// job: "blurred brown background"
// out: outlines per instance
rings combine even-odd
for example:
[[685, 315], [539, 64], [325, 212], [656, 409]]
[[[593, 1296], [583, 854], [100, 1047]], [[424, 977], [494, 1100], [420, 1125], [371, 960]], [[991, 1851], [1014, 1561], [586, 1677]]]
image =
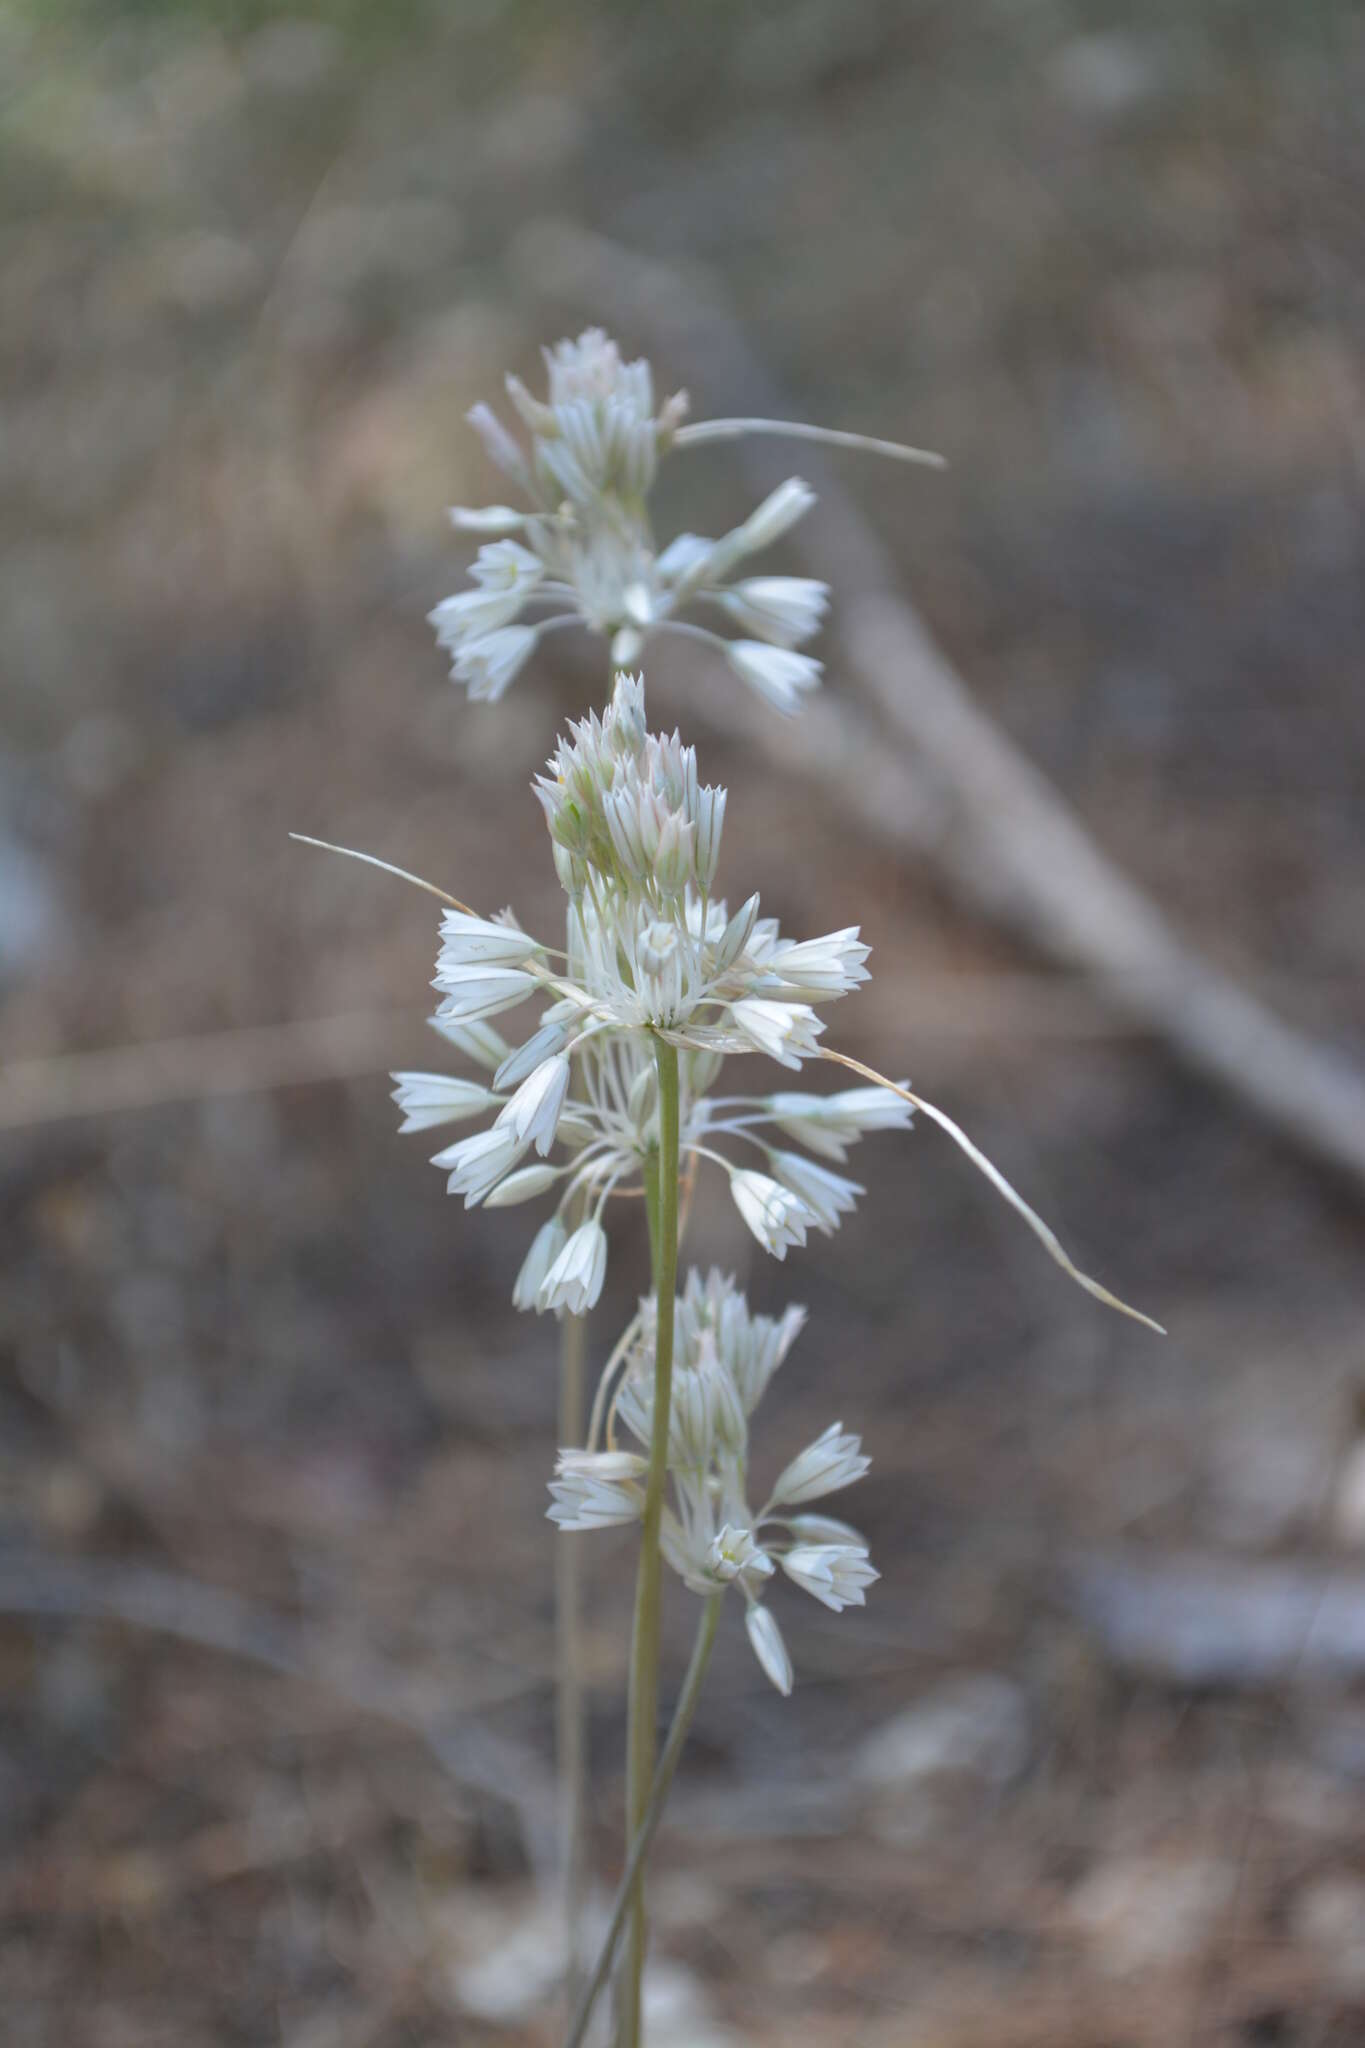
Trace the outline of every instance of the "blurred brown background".
[[[601, 691], [601, 650], [558, 635], [495, 711], [447, 683], [423, 616], [463, 575], [444, 507], [503, 495], [462, 415], [513, 367], [538, 387], [537, 346], [600, 318], [707, 415], [735, 409], [717, 371], [540, 260], [572, 224], [717, 291], [797, 415], [943, 448], [947, 476], [839, 462], [927, 621], [986, 709], [1195, 946], [1308, 1031], [1365, 1055], [1361, 112], [1365, 43], [1357, 10], [1323, 0], [594, 6], [6, 5], [0, 8], [0, 675], [0, 1046], [6, 1058], [0, 1366], [0, 2005], [15, 2048], [389, 2048], [555, 2039], [532, 1878], [551, 1762], [553, 1331], [509, 1307], [527, 1219], [462, 1211], [394, 1122], [384, 1071], [440, 1052], [422, 1024], [435, 920], [400, 884], [288, 843], [293, 828], [359, 845], [535, 923], [557, 895], [529, 779], [562, 716]], [[1162, 1345], [1075, 1292], [931, 1130], [861, 1148], [868, 1198], [838, 1237], [772, 1265], [717, 1206], [691, 1247], [742, 1272], [761, 1307], [805, 1299], [812, 1321], [772, 1395], [767, 1451], [776, 1463], [837, 1412], [875, 1456], [856, 1506], [885, 1577], [861, 1615], [780, 1602], [799, 1685], [779, 1701], [729, 1621], [661, 1853], [659, 2042], [974, 2048], [1322, 2047], [1365, 2040], [1365, 1479], [1354, 1442], [1365, 1379], [1360, 1187], [1295, 1150], [1020, 939], [963, 912], [942, 872], [893, 854], [820, 783], [764, 759], [762, 728], [687, 709], [688, 662], [669, 657], [652, 696], [732, 789], [723, 879], [805, 933], [860, 919], [875, 978], [831, 1035], [941, 1100], [1037, 1202], [1086, 1264], [1171, 1325]], [[603, 1538], [589, 1558], [597, 1870], [615, 1872], [628, 1548]], [[662, 531], [719, 529], [754, 500], [731, 450], [670, 461], [655, 499]], [[593, 1329], [600, 1360], [641, 1281], [643, 1247], [624, 1241]], [[679, 1669], [690, 1604], [674, 1587], [670, 1669]], [[808, 465], [774, 444], [771, 481]]]

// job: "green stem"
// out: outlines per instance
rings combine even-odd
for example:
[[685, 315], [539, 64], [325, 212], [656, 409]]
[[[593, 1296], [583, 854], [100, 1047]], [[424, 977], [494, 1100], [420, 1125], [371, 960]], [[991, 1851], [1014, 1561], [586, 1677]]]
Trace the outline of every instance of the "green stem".
[[574, 2013], [564, 2048], [581, 2048], [595, 2004], [610, 1972], [618, 1943], [650, 1847], [663, 1812], [684, 1744], [692, 1722], [712, 1652], [724, 1595], [711, 1594], [704, 1607], [687, 1672], [670, 1729], [653, 1778], [648, 1803], [632, 1842], [628, 1860], [616, 1893], [603, 1946]]
[[[633, 1842], [639, 1833], [649, 1802], [656, 1758], [661, 1591], [660, 1531], [666, 1479], [671, 1401], [678, 1238], [679, 1125], [679, 1077], [677, 1048], [656, 1038], [655, 1046], [659, 1093], [659, 1147], [652, 1199], [646, 1173], [647, 1207], [650, 1213], [656, 1307], [656, 1341], [652, 1429], [636, 1590], [629, 1687], [627, 1771], [627, 1839]], [[629, 1940], [623, 1960], [618, 1999], [619, 2048], [639, 2048], [641, 1992], [647, 1934], [642, 1866], [631, 1887]]]
[[[584, 1825], [587, 1801], [586, 1740], [582, 1637], [582, 1545], [562, 1540], [556, 1544], [557, 1696], [557, 1755], [560, 1802], [560, 1865], [566, 1951], [565, 1998], [572, 2012], [580, 1989], [585, 1859]], [[559, 1445], [576, 1447], [583, 1442], [585, 1357], [587, 1326], [585, 1317], [564, 1314], [560, 1328]]]

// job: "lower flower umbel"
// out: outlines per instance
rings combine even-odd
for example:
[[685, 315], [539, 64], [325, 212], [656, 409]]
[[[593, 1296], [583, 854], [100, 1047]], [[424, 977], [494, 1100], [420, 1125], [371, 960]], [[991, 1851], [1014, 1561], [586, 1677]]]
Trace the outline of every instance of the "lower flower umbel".
[[[747, 1633], [760, 1665], [780, 1692], [790, 1693], [794, 1671], [778, 1624], [764, 1600], [779, 1572], [834, 1612], [865, 1604], [866, 1589], [877, 1579], [864, 1539], [848, 1525], [805, 1508], [861, 1479], [870, 1465], [857, 1438], [834, 1423], [783, 1469], [757, 1512], [748, 1507], [750, 1418], [805, 1322], [805, 1310], [791, 1307], [779, 1319], [754, 1314], [733, 1280], [714, 1270], [704, 1276], [693, 1269], [674, 1305], [675, 1357], [667, 1431], [667, 1468], [673, 1494], [660, 1528], [664, 1558], [692, 1592], [704, 1597], [733, 1589], [744, 1601]], [[563, 1532], [632, 1524], [643, 1517], [648, 1450], [654, 1433], [653, 1365], [658, 1304], [646, 1299], [610, 1369], [621, 1374], [608, 1415], [643, 1448], [638, 1452], [617, 1448], [560, 1451], [547, 1514]]]

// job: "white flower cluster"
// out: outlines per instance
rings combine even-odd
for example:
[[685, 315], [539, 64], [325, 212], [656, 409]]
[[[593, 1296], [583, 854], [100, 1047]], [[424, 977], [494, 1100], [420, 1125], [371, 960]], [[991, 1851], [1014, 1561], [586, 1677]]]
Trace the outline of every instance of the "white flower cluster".
[[[732, 1586], [744, 1597], [749, 1638], [764, 1671], [781, 1693], [790, 1693], [794, 1672], [778, 1625], [762, 1600], [778, 1569], [833, 1611], [865, 1604], [865, 1590], [878, 1577], [859, 1532], [806, 1506], [862, 1478], [869, 1464], [858, 1439], [835, 1422], [784, 1469], [757, 1514], [748, 1508], [749, 1418], [805, 1322], [805, 1310], [792, 1306], [778, 1319], [753, 1314], [733, 1280], [714, 1270], [704, 1277], [693, 1269], [675, 1306], [675, 1357], [666, 1454], [675, 1504], [663, 1513], [663, 1554], [692, 1591], [705, 1596]], [[631, 1523], [643, 1514], [646, 1456], [614, 1448], [599, 1452], [567, 1449], [560, 1451], [548, 1514], [562, 1530], [581, 1531]], [[654, 1305], [643, 1302], [615, 1408], [621, 1422], [647, 1451], [653, 1432]]]
[[[731, 579], [747, 560], [779, 539], [814, 502], [814, 494], [797, 478], [782, 484], [739, 526], [716, 541], [685, 533], [656, 553], [645, 505], [661, 456], [668, 450], [688, 411], [685, 394], [672, 396], [656, 411], [649, 364], [622, 362], [616, 345], [597, 329], [545, 351], [549, 402], [540, 402], [510, 375], [506, 390], [530, 436], [529, 455], [484, 404], [468, 415], [490, 458], [527, 500], [526, 507], [453, 508], [455, 527], [487, 535], [471, 571], [475, 587], [447, 598], [429, 615], [439, 642], [453, 657], [452, 674], [477, 701], [500, 699], [545, 633], [573, 623], [610, 638], [613, 663], [633, 663], [654, 631], [683, 631], [711, 643], [745, 682], [774, 707], [791, 714], [820, 679], [821, 664], [795, 650], [818, 631], [827, 606], [828, 586], [812, 579], [778, 576]], [[731, 638], [679, 618], [685, 607], [711, 607], [738, 634]]]
[[[711, 1095], [726, 1054], [761, 1053], [795, 1069], [814, 1051], [823, 1026], [814, 1006], [846, 994], [868, 976], [856, 926], [810, 941], [788, 941], [752, 896], [734, 915], [711, 896], [727, 793], [699, 784], [694, 750], [646, 732], [642, 682], [622, 674], [606, 712], [573, 726], [537, 785], [569, 901], [566, 949], [551, 949], [520, 929], [506, 912], [498, 921], [451, 909], [444, 914], [435, 985], [443, 996], [433, 1026], [491, 1076], [491, 1084], [421, 1072], [394, 1075], [404, 1130], [424, 1130], [497, 1111], [491, 1125], [440, 1150], [433, 1160], [467, 1205], [507, 1206], [557, 1190], [557, 1209], [533, 1240], [513, 1293], [520, 1308], [580, 1313], [598, 1299], [606, 1269], [605, 1202], [623, 1183], [638, 1188], [643, 1165], [660, 1143], [653, 1040], [660, 1037], [680, 1047], [680, 1153], [686, 1169], [705, 1159], [723, 1168], [740, 1215], [758, 1240], [779, 1260], [813, 1228], [831, 1233], [862, 1191], [857, 1184], [780, 1140], [842, 1164], [849, 1146], [868, 1131], [907, 1127], [910, 1106], [881, 1087], [717, 1099]], [[512, 1046], [489, 1020], [533, 998], [545, 1001], [537, 1026]], [[717, 1148], [723, 1142], [751, 1147], [762, 1164], [737, 1162]]]

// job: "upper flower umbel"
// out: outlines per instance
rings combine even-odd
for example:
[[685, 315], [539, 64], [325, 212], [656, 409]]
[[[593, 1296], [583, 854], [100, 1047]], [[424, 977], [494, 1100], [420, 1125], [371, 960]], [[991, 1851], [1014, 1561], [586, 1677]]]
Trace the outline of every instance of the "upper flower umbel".
[[[716, 541], [684, 533], [657, 550], [646, 507], [660, 460], [684, 430], [688, 399], [679, 392], [657, 407], [648, 362], [623, 362], [615, 343], [595, 328], [545, 351], [548, 400], [538, 401], [515, 376], [506, 378], [507, 393], [529, 435], [529, 452], [482, 403], [468, 415], [491, 460], [516, 486], [526, 504], [451, 509], [455, 527], [493, 537], [480, 547], [471, 574], [476, 587], [443, 600], [429, 615], [439, 642], [453, 657], [452, 674], [477, 701], [497, 701], [547, 632], [576, 622], [610, 639], [613, 662], [631, 663], [654, 631], [684, 632], [711, 644], [752, 689], [783, 712], [793, 712], [819, 679], [820, 663], [795, 650], [818, 632], [828, 603], [828, 587], [812, 578], [736, 576], [751, 556], [770, 546], [814, 504], [814, 493], [796, 477], [779, 486], [742, 524]], [[718, 615], [737, 637], [718, 633], [680, 615], [691, 608]]]

